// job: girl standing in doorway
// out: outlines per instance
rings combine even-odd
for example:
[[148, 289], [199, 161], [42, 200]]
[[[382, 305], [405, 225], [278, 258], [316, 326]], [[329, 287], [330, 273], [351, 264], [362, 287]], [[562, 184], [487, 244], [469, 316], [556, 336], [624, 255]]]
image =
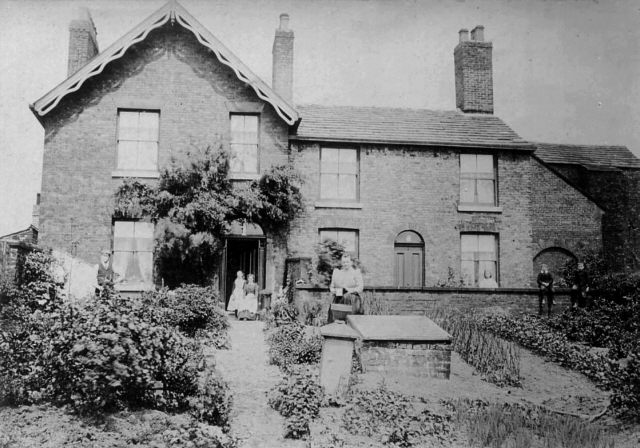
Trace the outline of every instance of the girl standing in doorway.
[[258, 287], [253, 274], [247, 274], [247, 282], [244, 286], [244, 298], [238, 307], [238, 316], [240, 320], [247, 319], [254, 319], [257, 312], [258, 302], [257, 298], [258, 292]]
[[227, 306], [227, 311], [235, 311], [236, 317], [237, 317], [238, 308], [239, 304], [243, 302], [244, 296], [244, 287], [245, 283], [243, 271], [237, 271], [237, 276], [234, 282], [234, 288]]

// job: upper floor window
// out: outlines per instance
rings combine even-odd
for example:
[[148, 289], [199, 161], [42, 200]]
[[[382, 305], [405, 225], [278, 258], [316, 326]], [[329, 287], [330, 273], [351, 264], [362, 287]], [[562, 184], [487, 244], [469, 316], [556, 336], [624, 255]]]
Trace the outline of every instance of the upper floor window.
[[231, 147], [232, 157], [230, 163], [230, 172], [236, 174], [256, 174], [259, 172], [258, 141], [258, 115], [234, 114], [230, 115], [231, 139]]
[[113, 270], [118, 275], [116, 279], [119, 287], [134, 290], [140, 290], [147, 289], [152, 286], [153, 266], [153, 238], [154, 226], [151, 222], [135, 221], [114, 221]]
[[358, 249], [359, 244], [358, 231], [353, 229], [338, 229], [334, 228], [332, 229], [320, 229], [319, 232], [320, 242], [324, 242], [326, 240], [331, 240], [337, 242], [343, 246], [345, 250], [357, 258], [359, 250]]
[[496, 234], [466, 233], [461, 234], [461, 271], [464, 284], [468, 286], [483, 287], [498, 287], [498, 242]]
[[460, 154], [460, 204], [473, 204], [494, 206], [497, 205], [497, 198], [496, 165], [494, 155], [474, 154]]
[[118, 117], [117, 165], [117, 170], [135, 170], [156, 171], [158, 167], [159, 114], [159, 111], [123, 110], [118, 110]]
[[349, 148], [321, 148], [320, 155], [320, 199], [354, 201], [358, 201], [359, 177], [358, 149]]

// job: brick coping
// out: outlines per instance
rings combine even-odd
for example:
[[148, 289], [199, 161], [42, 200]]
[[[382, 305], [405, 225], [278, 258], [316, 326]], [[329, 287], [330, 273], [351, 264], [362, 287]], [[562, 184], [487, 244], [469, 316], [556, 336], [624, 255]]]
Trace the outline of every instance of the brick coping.
[[[450, 287], [422, 287], [400, 288], [392, 286], [365, 286], [363, 291], [378, 292], [396, 292], [400, 293], [415, 292], [421, 292], [441, 294], [459, 293], [482, 294], [506, 294], [529, 295], [537, 295], [539, 291], [537, 288], [472, 288]], [[329, 288], [309, 285], [295, 285], [296, 289], [314, 292], [327, 292]], [[555, 294], [569, 294], [572, 289], [566, 288], [553, 289]]]

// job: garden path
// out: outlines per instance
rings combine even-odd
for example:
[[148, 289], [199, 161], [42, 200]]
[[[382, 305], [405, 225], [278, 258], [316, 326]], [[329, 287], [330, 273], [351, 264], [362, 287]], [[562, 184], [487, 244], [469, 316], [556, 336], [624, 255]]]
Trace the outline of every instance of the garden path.
[[275, 448], [282, 447], [299, 448], [304, 446], [304, 442], [283, 438], [284, 419], [267, 404], [267, 393], [282, 377], [279, 368], [268, 364], [267, 346], [265, 341], [263, 329], [264, 323], [260, 321], [239, 321], [231, 317], [230, 325], [231, 350], [209, 350], [206, 356], [213, 356], [216, 367], [230, 386], [234, 399], [231, 420], [231, 434], [239, 439], [239, 448]]

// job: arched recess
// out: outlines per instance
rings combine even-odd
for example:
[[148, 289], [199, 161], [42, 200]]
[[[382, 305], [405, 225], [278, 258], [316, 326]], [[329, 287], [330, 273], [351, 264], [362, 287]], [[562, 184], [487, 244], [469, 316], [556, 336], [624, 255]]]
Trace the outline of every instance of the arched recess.
[[394, 283], [396, 287], [422, 287], [424, 282], [424, 241], [419, 233], [410, 230], [406, 230], [399, 233], [394, 242], [394, 259], [395, 257]]
[[541, 269], [542, 264], [546, 264], [554, 277], [556, 283], [560, 282], [560, 271], [565, 264], [570, 261], [574, 262], [577, 261], [577, 257], [570, 251], [560, 247], [550, 247], [542, 250], [534, 257], [533, 262], [534, 276], [537, 276]]

